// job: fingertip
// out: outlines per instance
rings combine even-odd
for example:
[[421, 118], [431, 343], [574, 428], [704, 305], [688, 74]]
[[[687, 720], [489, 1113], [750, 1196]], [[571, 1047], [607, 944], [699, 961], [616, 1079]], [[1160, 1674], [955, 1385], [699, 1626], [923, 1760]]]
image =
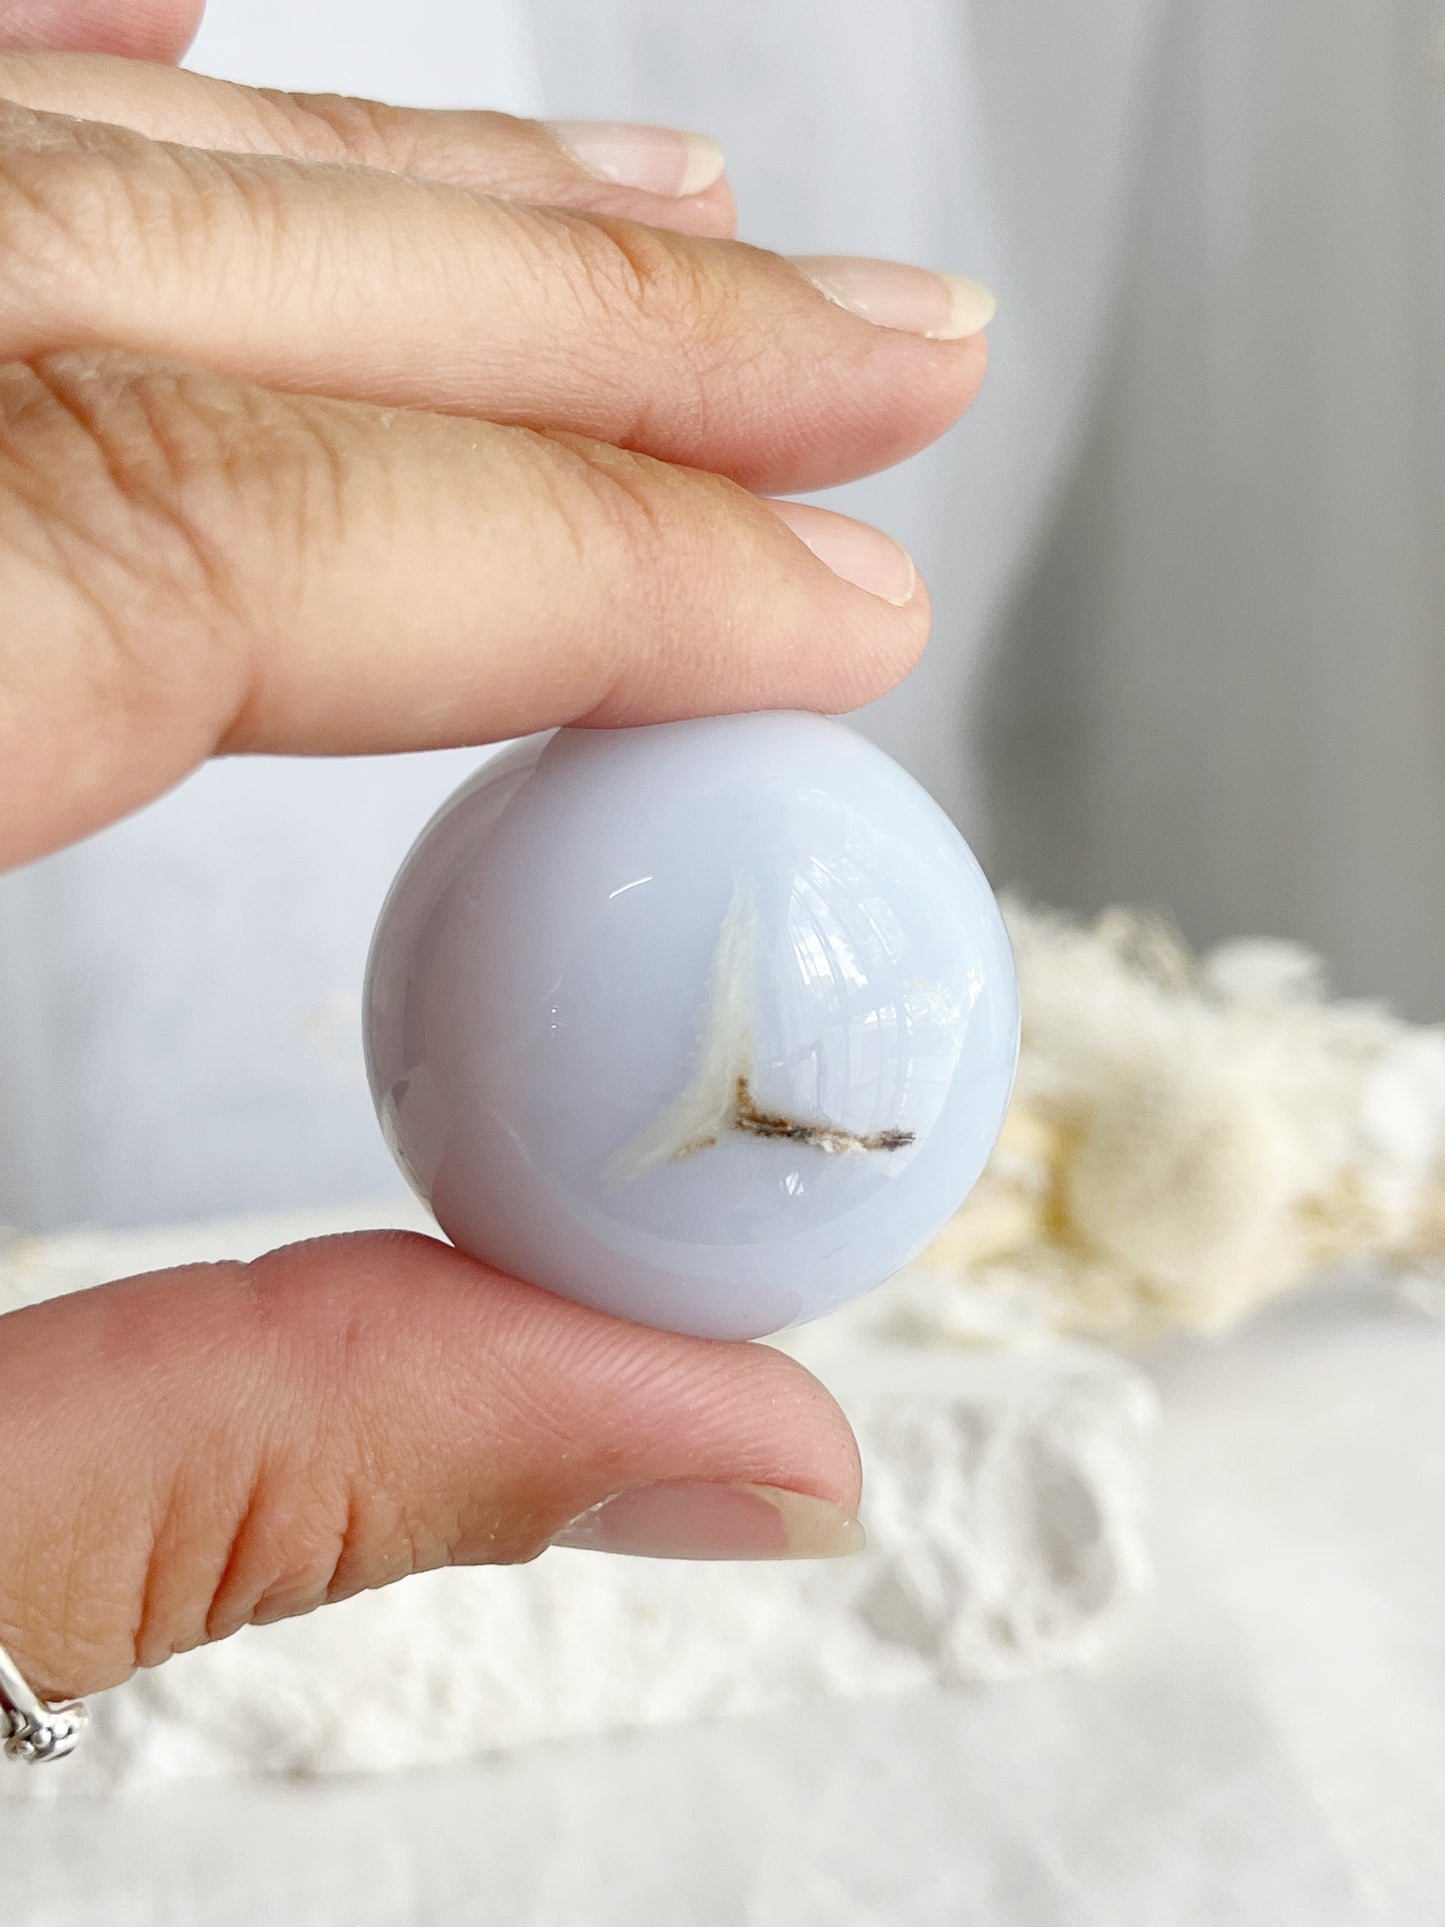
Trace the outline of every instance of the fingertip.
[[983, 386], [987, 374], [991, 352], [990, 337], [986, 332], [980, 331], [960, 340], [956, 345], [960, 367], [962, 400], [959, 409], [960, 416], [972, 406]]
[[911, 554], [883, 530], [813, 504], [760, 498], [769, 511], [842, 583], [866, 596], [848, 595], [845, 623], [827, 605], [835, 605], [836, 587], [828, 583], [811, 635], [805, 635], [798, 665], [806, 686], [798, 705], [840, 714], [860, 708], [884, 695], [911, 672], [924, 652], [931, 626], [931, 598]]
[[[931, 624], [930, 595], [910, 556], [883, 531], [813, 505], [738, 494], [746, 509], [739, 546], [719, 543], [713, 565], [697, 571], [703, 589], [683, 596], [647, 674], [623, 673], [627, 666], [608, 656], [597, 674], [601, 698], [581, 704], [566, 717], [573, 728], [613, 729], [749, 710], [804, 710], [833, 715], [857, 710], [885, 695], [914, 669], [926, 646]], [[758, 509], [764, 510], [762, 548], [758, 543]]]
[[831, 1392], [798, 1361], [764, 1343], [746, 1347], [753, 1355], [766, 1361], [754, 1393], [771, 1406], [786, 1402], [791, 1404], [797, 1417], [788, 1437], [791, 1448], [789, 1463], [778, 1468], [778, 1475], [761, 1481], [830, 1501], [854, 1517], [857, 1513], [863, 1485], [861, 1452], [851, 1422]]
[[178, 64], [194, 42], [204, 17], [206, 0], [158, 0], [155, 12], [156, 50], [143, 57]]
[[897, 541], [875, 526], [809, 503], [764, 498], [764, 503], [835, 576], [897, 609], [909, 606], [919, 588], [919, 576], [912, 557]]
[[742, 1481], [796, 1490], [855, 1509], [861, 1482], [859, 1452], [848, 1420], [830, 1393], [797, 1361], [766, 1345], [692, 1338], [620, 1320], [497, 1271], [437, 1239], [406, 1232], [353, 1233], [282, 1248], [251, 1265], [249, 1290], [270, 1301], [264, 1323], [299, 1338], [314, 1405], [335, 1411], [358, 1402], [375, 1437], [378, 1409], [411, 1415], [412, 1441], [429, 1432], [442, 1459], [468, 1451], [478, 1433], [492, 1437], [492, 1470], [505, 1468], [517, 1517], [530, 1520], [594, 1502], [600, 1467], [624, 1485], [666, 1478]]
[[838, 312], [839, 338], [830, 353], [819, 356], [811, 317], [795, 333], [784, 329], [777, 336], [792, 366], [792, 377], [781, 390], [759, 391], [754, 401], [733, 411], [725, 444], [713, 423], [705, 459], [698, 449], [662, 449], [668, 458], [710, 467], [758, 494], [801, 494], [886, 470], [920, 452], [954, 427], [973, 405], [984, 382], [989, 356], [988, 338], [981, 333], [951, 341], [933, 340], [878, 326]]
[[178, 62], [194, 39], [204, 11], [204, 0], [132, 0], [128, 5], [116, 0], [7, 0], [0, 0], [0, 49], [24, 51], [89, 52], [167, 64]]
[[926, 650], [932, 626], [931, 598], [922, 574], [917, 574], [912, 594], [906, 606], [898, 610], [895, 619], [889, 623], [886, 634], [880, 634], [876, 651], [861, 663], [860, 687], [836, 707], [836, 713], [847, 713], [880, 699], [905, 680], [917, 666]]
[[724, 175], [706, 190], [678, 205], [678, 213], [686, 218], [687, 225], [684, 230], [707, 238], [730, 239], [735, 237], [737, 228], [737, 209], [735, 196], [728, 178]]
[[[855, 343], [848, 393], [835, 399], [835, 422], [852, 414], [861, 452], [849, 472], [857, 476], [884, 471], [920, 452], [956, 426], [976, 401], [985, 379], [989, 352], [987, 335], [979, 333], [952, 341], [936, 341], [850, 320], [848, 329], [861, 328], [864, 334]], [[791, 484], [795, 491], [827, 485], [835, 478], [831, 465], [815, 480]], [[815, 426], [821, 444], [827, 421]], [[865, 434], [870, 439], [866, 456], [861, 451]]]
[[531, 1389], [547, 1388], [578, 1450], [577, 1464], [614, 1458], [626, 1485], [667, 1477], [750, 1483], [797, 1491], [855, 1511], [861, 1486], [861, 1462], [851, 1425], [830, 1392], [796, 1360], [763, 1343], [700, 1339], [626, 1322], [481, 1267], [492, 1291], [505, 1292], [526, 1339]]

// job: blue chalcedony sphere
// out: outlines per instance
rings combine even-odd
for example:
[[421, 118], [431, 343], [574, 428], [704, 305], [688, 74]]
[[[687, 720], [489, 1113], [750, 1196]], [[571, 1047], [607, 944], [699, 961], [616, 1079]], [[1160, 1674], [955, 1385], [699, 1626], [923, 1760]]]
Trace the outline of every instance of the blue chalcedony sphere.
[[505, 1271], [602, 1310], [655, 1326], [708, 1337], [755, 1338], [813, 1318], [875, 1286], [921, 1252], [977, 1182], [1003, 1121], [1017, 1059], [1017, 987], [1006, 933], [988, 883], [951, 821], [901, 767], [845, 726], [810, 714], [761, 713], [611, 731], [565, 730], [499, 752], [433, 818], [410, 853], [384, 906], [368, 967], [365, 1024], [370, 1082], [384, 1132], [401, 1168], [457, 1246]]

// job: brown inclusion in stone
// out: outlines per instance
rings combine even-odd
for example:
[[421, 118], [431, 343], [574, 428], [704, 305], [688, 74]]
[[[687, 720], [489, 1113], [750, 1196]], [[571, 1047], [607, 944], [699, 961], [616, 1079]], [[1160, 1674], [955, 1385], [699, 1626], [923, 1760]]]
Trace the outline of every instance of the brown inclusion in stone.
[[915, 1132], [892, 1129], [868, 1134], [849, 1132], [834, 1126], [792, 1119], [784, 1115], [760, 1110], [753, 1101], [748, 1076], [737, 1077], [735, 1107], [732, 1128], [765, 1138], [779, 1138], [811, 1145], [832, 1154], [878, 1151], [897, 1151], [915, 1142]]

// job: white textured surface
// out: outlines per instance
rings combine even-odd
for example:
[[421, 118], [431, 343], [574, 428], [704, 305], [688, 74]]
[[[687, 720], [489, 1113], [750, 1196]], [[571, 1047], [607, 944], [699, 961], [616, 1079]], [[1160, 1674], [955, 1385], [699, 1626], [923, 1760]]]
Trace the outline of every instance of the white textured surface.
[[[51, 1773], [0, 1778], [0, 1800], [51, 1796], [170, 1777], [255, 1771], [309, 1774], [457, 1761], [528, 1742], [785, 1706], [802, 1700], [917, 1690], [934, 1684], [1011, 1676], [1098, 1654], [1146, 1578], [1144, 1465], [1155, 1400], [1145, 1380], [1108, 1354], [1077, 1345], [1012, 1356], [912, 1349], [833, 1336], [826, 1325], [791, 1340], [851, 1411], [864, 1449], [869, 1552], [839, 1564], [697, 1566], [555, 1551], [525, 1568], [435, 1574], [185, 1656], [94, 1703], [95, 1731], [85, 1749]], [[287, 1238], [399, 1216], [385, 1209], [168, 1231], [16, 1242], [0, 1258], [0, 1308], [159, 1263], [256, 1252]]]
[[991, 1686], [813, 1703], [749, 1717], [538, 1747], [438, 1772], [310, 1783], [200, 1781], [110, 1800], [0, 1808], [0, 1844], [15, 1870], [3, 1898], [6, 1927], [701, 1927], [1438, 1927], [1445, 1884], [1445, 1534], [1445, 1438], [1440, 1397], [1445, 1335], [1376, 1294], [1295, 1302], [1226, 1342], [1182, 1346], [1157, 1367], [1168, 1418], [1157, 1445], [1157, 1592], [1097, 1663]]

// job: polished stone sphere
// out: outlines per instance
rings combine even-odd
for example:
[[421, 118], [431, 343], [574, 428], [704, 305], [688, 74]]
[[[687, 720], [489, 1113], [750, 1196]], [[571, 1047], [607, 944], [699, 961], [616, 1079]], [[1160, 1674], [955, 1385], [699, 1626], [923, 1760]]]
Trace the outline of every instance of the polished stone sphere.
[[507, 1272], [602, 1310], [658, 1327], [710, 1337], [758, 1337], [813, 1318], [873, 1287], [918, 1255], [980, 1176], [1002, 1123], [1016, 1064], [1019, 1022], [1015, 973], [1000, 913], [982, 872], [949, 818], [892, 759], [842, 725], [810, 714], [759, 713], [620, 730], [566, 730], [500, 751], [431, 820], [405, 862], [382, 912], [368, 965], [365, 1024], [370, 1083], [384, 1133], [402, 1170], [456, 1245]]

